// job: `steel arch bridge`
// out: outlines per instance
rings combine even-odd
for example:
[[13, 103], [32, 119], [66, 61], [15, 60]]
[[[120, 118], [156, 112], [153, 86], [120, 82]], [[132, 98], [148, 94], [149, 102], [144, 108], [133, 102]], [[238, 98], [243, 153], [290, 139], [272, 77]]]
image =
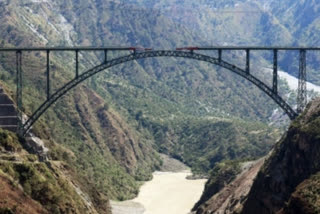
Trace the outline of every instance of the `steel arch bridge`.
[[[83, 81], [100, 72], [111, 67], [131, 61], [147, 58], [162, 57], [166, 57], [187, 58], [210, 63], [227, 69], [239, 75], [255, 85], [277, 103], [289, 117], [292, 120], [301, 112], [306, 105], [306, 50], [320, 50], [320, 48], [282, 47], [202, 47], [204, 48], [194, 47], [178, 48], [175, 50], [155, 50], [130, 47], [82, 47], [66, 48], [62, 47], [56, 48], [39, 48], [0, 48], [0, 52], [16, 51], [17, 87], [17, 105], [19, 117], [22, 118], [22, 52], [39, 51], [45, 51], [47, 54], [47, 86], [46, 90], [47, 94], [47, 99], [28, 119], [24, 124], [19, 119], [18, 130], [18, 134], [22, 136], [26, 135], [32, 126], [47, 109], [61, 97], [73, 88]], [[293, 108], [278, 95], [278, 50], [300, 51], [299, 86], [297, 99], [298, 107], [296, 112]], [[51, 94], [50, 81], [50, 51], [70, 51], [75, 52], [75, 78], [67, 83], [55, 92]], [[254, 76], [250, 72], [250, 51], [267, 50], [273, 51], [273, 83], [271, 88], [265, 83]], [[80, 74], [79, 73], [79, 51], [103, 51], [105, 57], [102, 63]], [[227, 62], [222, 59], [222, 52], [225, 50], [243, 50], [246, 54], [246, 65], [244, 69]], [[108, 51], [132, 51], [127, 55], [109, 60], [107, 58]], [[199, 50], [216, 50], [219, 57], [214, 57], [195, 52]]]

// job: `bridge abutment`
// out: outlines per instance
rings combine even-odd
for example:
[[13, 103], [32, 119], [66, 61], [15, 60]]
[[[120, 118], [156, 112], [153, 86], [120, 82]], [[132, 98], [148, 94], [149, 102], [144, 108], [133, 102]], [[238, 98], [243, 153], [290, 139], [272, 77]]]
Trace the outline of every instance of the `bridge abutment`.
[[18, 117], [16, 109], [14, 103], [4, 91], [2, 87], [0, 85], [0, 128], [14, 132], [17, 132], [18, 130]]

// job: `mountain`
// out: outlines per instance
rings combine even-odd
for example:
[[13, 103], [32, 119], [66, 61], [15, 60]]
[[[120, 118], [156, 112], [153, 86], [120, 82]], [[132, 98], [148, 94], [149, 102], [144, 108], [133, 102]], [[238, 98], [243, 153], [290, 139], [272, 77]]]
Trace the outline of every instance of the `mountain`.
[[251, 190], [249, 194], [242, 213], [274, 213], [280, 211], [280, 213], [315, 213], [319, 212], [319, 202], [318, 183], [319, 176], [317, 175], [320, 170], [319, 165], [319, 152], [320, 150], [318, 145], [319, 141], [319, 123], [320, 101], [318, 98], [308, 105], [303, 114], [292, 123], [286, 135], [276, 146], [271, 156], [265, 164], [254, 182]]
[[[269, 97], [238, 76], [228, 71], [203, 63], [178, 59], [163, 58], [135, 61], [112, 68], [95, 76], [78, 86], [49, 109], [33, 127], [33, 132], [44, 140], [49, 149], [50, 159], [64, 161], [83, 179], [95, 184], [101, 193], [113, 199], [123, 200], [134, 197], [138, 192], [140, 182], [151, 178], [151, 173], [162, 164], [157, 152], [164, 152], [181, 160], [190, 166], [195, 173], [208, 175], [218, 162], [229, 159], [255, 158], [266, 155], [282, 131], [269, 125], [269, 118], [277, 107]], [[0, 3], [0, 43], [2, 47], [45, 46], [108, 46], [112, 45], [153, 47], [161, 49], [195, 45], [269, 45], [294, 44], [290, 29], [281, 24], [280, 18], [265, 10], [263, 4], [257, 1], [198, 1], [138, 1], [66, 0], [62, 1], [8, 0]], [[25, 114], [29, 115], [45, 100], [45, 54], [36, 52], [23, 56], [24, 97], [23, 105]], [[51, 56], [52, 85], [53, 91], [74, 77], [74, 56], [70, 53], [54, 52]], [[15, 88], [14, 54], [1, 54], [0, 71], [0, 81], [13, 96]], [[82, 72], [100, 63], [103, 57], [101, 53], [80, 53], [80, 68]], [[271, 84], [271, 76], [257, 69], [268, 65], [269, 55], [254, 55], [255, 75]], [[244, 54], [237, 52], [225, 52], [223, 57], [238, 65], [244, 66]], [[282, 81], [280, 87], [281, 95], [288, 100], [288, 91], [285, 85]], [[118, 53], [109, 53], [108, 58], [116, 57]], [[247, 16], [243, 10], [248, 10], [252, 16]], [[70, 151], [66, 154], [63, 149]]]
[[[305, 0], [301, 1], [293, 0], [284, 1], [268, 0], [245, 0], [237, 1], [233, 0], [223, 1], [208, 1], [204, 0], [195, 2], [189, 0], [163, 1], [128, 1], [133, 5], [137, 5], [158, 10], [167, 17], [169, 17], [177, 23], [181, 24], [187, 29], [188, 34], [197, 39], [196, 45], [202, 46], [226, 45], [261, 46], [311, 46], [315, 47], [320, 45], [320, 41], [317, 36], [320, 28], [319, 9], [319, 2], [312, 0]], [[298, 52], [291, 52], [281, 51], [279, 54], [279, 65], [281, 69], [297, 77], [298, 75]], [[319, 85], [319, 76], [317, 70], [317, 64], [320, 60], [319, 52], [308, 52], [308, 80]], [[258, 51], [254, 52], [255, 62], [259, 62], [257, 66], [271, 66], [272, 61], [272, 53]], [[265, 64], [260, 64], [261, 60]]]
[[222, 162], [218, 166], [214, 168], [210, 177], [208, 181], [205, 186], [205, 189], [202, 196], [193, 208], [193, 213], [199, 214], [228, 213], [241, 213], [242, 208], [248, 194], [256, 176], [265, 161], [266, 157], [264, 157], [254, 161], [245, 161], [243, 160]]
[[96, 187], [91, 183], [87, 181], [80, 181], [75, 172], [66, 164], [60, 161], [56, 161], [40, 162], [37, 155], [26, 150], [25, 146], [26, 142], [19, 140], [17, 136], [11, 132], [0, 129], [0, 181], [1, 189], [0, 196], [1, 200], [0, 207], [0, 213], [92, 213], [111, 213], [109, 202], [107, 197], [100, 194]]
[[[66, 96], [44, 115], [34, 128], [34, 132], [41, 137], [66, 146], [76, 154], [76, 159], [67, 160], [85, 175], [95, 182], [104, 192], [116, 198], [122, 199], [132, 197], [137, 191], [136, 179], [149, 179], [152, 171], [160, 164], [156, 151], [164, 151], [183, 160], [197, 171], [205, 171], [224, 157], [216, 157], [219, 150], [231, 157], [243, 157], [242, 151], [254, 151], [245, 154], [254, 157], [265, 154], [277, 135], [277, 130], [264, 142], [259, 143], [258, 139], [265, 135], [271, 129], [262, 122], [247, 122], [253, 118], [266, 121], [275, 106], [269, 98], [235, 75], [219, 69], [214, 69], [203, 63], [191, 63], [173, 59], [161, 59], [134, 62], [114, 68], [93, 78]], [[187, 34], [186, 27], [155, 11], [116, 2], [94, 1], [21, 1], [6, 1], [1, 8], [2, 42], [3, 46], [72, 45], [138, 45], [160, 47], [184, 46], [188, 43], [196, 43], [195, 39]], [[24, 57], [24, 110], [28, 115], [42, 102], [41, 98], [44, 94], [45, 78], [43, 67], [44, 53], [36, 53]], [[216, 151], [209, 155], [208, 150], [203, 150], [207, 158], [199, 161], [195, 154], [183, 150], [183, 146], [179, 146], [177, 138], [186, 126], [185, 120], [197, 127], [218, 127], [225, 130], [224, 136], [229, 132], [228, 127], [234, 127], [235, 135], [220, 149], [219, 138], [206, 138], [206, 133], [199, 133], [197, 138], [183, 137], [183, 141], [189, 144], [202, 141], [212, 147], [216, 147]], [[74, 68], [68, 57], [73, 58], [70, 54], [54, 53], [52, 56], [53, 90], [72, 78]], [[14, 76], [12, 58], [4, 53], [1, 73], [5, 85], [12, 90], [14, 86]], [[100, 55], [80, 53], [81, 72], [97, 63]], [[234, 117], [246, 128], [238, 130], [233, 124]], [[241, 151], [233, 151], [232, 143], [241, 145]], [[221, 117], [231, 118], [226, 122], [219, 123]], [[118, 175], [125, 180], [123, 184], [117, 182]], [[246, 132], [253, 132], [248, 138], [242, 134]], [[192, 136], [193, 132], [190, 128], [188, 135]], [[172, 118], [182, 123], [172, 122]], [[203, 149], [200, 142], [198, 149]], [[116, 56], [111, 52], [110, 57]]]
[[207, 183], [204, 194], [199, 202], [194, 208], [197, 214], [230, 213], [274, 213], [289, 214], [298, 213], [318, 213], [320, 200], [319, 193], [319, 148], [318, 144], [319, 140], [319, 127], [320, 100], [319, 98], [309, 103], [305, 111], [295, 120], [291, 124], [287, 132], [275, 146], [269, 156], [252, 163], [240, 163], [236, 161], [223, 163], [214, 169], [211, 177]]
[[[292, 40], [292, 44], [298, 46], [311, 46], [316, 47], [320, 45], [320, 39], [316, 36], [319, 32], [320, 20], [318, 15], [320, 10], [319, 3], [316, 1], [311, 0], [297, 1], [293, 1], [293, 0], [282, 2], [270, 0], [271, 1], [262, 1], [267, 12], [271, 14], [290, 32]], [[308, 66], [308, 75], [307, 77], [309, 81], [319, 84], [319, 75], [317, 71], [317, 65], [320, 59], [320, 56], [318, 52], [312, 52], [312, 51], [308, 53], [308, 58], [307, 62]], [[282, 60], [283, 68], [291, 74], [297, 76], [298, 63], [289, 63], [292, 58], [296, 58], [298, 57], [297, 53], [284, 55]]]

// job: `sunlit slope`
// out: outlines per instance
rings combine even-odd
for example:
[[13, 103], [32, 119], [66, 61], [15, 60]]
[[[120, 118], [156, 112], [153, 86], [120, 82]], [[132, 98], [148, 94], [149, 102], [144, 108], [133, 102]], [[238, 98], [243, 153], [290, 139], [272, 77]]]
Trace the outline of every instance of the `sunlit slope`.
[[[166, 152], [183, 160], [192, 167], [194, 171], [204, 173], [218, 161], [227, 158], [255, 157], [266, 153], [274, 141], [277, 131], [265, 124], [276, 106], [273, 101], [245, 80], [230, 72], [205, 63], [188, 60], [163, 58], [135, 61], [116, 67], [97, 75], [86, 81], [55, 104], [35, 125], [34, 132], [50, 142], [55, 142], [68, 148], [75, 154], [71, 158], [52, 150], [52, 158], [66, 160], [81, 174], [97, 185], [100, 190], [113, 198], [122, 199], [133, 197], [138, 191], [138, 185], [136, 181], [150, 178], [152, 170], [156, 169], [160, 163], [157, 151]], [[133, 46], [137, 45], [160, 48], [172, 48], [194, 44], [204, 44], [207, 39], [200, 28], [198, 35], [189, 32], [189, 27], [156, 9], [148, 9], [116, 2], [94, 1], [17, 1], [13, 0], [1, 3], [0, 12], [0, 45], [5, 46], [105, 46], [112, 45]], [[29, 115], [45, 100], [45, 53], [35, 53], [23, 56], [24, 98], [24, 110]], [[75, 73], [73, 53], [53, 53], [51, 66], [53, 91], [74, 77]], [[3, 83], [14, 92], [15, 63], [14, 54], [2, 55], [0, 77]], [[80, 53], [81, 72], [101, 62], [103, 56], [98, 53]], [[226, 54], [235, 64], [244, 58], [240, 55]], [[108, 58], [116, 57], [117, 53], [109, 53]], [[197, 25], [203, 25], [201, 18], [196, 20]]]

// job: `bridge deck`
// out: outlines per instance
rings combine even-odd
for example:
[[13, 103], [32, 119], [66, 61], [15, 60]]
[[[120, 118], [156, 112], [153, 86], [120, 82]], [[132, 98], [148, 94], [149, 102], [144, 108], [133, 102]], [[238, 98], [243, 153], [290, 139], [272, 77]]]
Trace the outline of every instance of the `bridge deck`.
[[[80, 46], [76, 47], [2, 47], [0, 48], [0, 52], [21, 51], [76, 51], [102, 51], [106, 50], [115, 51], [124, 51], [136, 49], [139, 50], [140, 48], [143, 49], [145, 48], [137, 47], [128, 47], [114, 46], [96, 47], [84, 46], [86, 47]], [[195, 46], [196, 50], [251, 50], [304, 50], [319, 51], [320, 47], [305, 47], [301, 46], [297, 47], [283, 46], [269, 46], [271, 47], [263, 46], [207, 46], [203, 47], [199, 46], [199, 47]]]
[[[268, 47], [264, 46], [212, 46], [198, 47], [196, 46], [184, 47], [168, 50], [154, 50], [149, 48], [137, 47], [106, 46], [102, 47], [85, 47], [81, 46], [71, 47], [61, 47], [4, 47], [0, 48], [0, 52], [16, 52], [17, 86], [17, 102], [19, 118], [22, 118], [22, 66], [22, 53], [34, 51], [46, 51], [46, 88], [47, 100], [39, 106], [37, 110], [31, 115], [27, 121], [23, 124], [19, 121], [18, 128], [19, 134], [25, 135], [32, 126], [35, 121], [54, 103], [61, 97], [74, 87], [83, 81], [97, 73], [114, 66], [131, 61], [145, 58], [164, 57], [174, 57], [187, 58], [205, 62], [220, 66], [237, 74], [248, 80], [259, 88], [278, 104], [291, 119], [294, 119], [302, 110], [306, 105], [306, 51], [319, 51], [320, 47], [302, 47], [272, 46]], [[297, 102], [298, 106], [297, 113], [278, 93], [278, 50], [296, 51], [300, 51], [299, 64], [299, 85]], [[50, 54], [53, 51], [70, 51], [75, 53], [75, 78], [71, 80], [53, 93], [51, 93]], [[251, 74], [250, 67], [250, 51], [257, 51], [272, 51], [274, 56], [273, 59], [273, 79], [271, 87]], [[100, 51], [104, 52], [104, 61], [88, 70], [84, 72], [79, 73], [79, 51]], [[235, 65], [223, 60], [222, 53], [227, 50], [239, 50], [246, 51], [245, 70]], [[108, 51], [129, 51], [126, 55], [108, 59]], [[202, 52], [195, 53], [198, 51], [218, 51], [218, 57], [213, 57]], [[9, 107], [0, 105], [0, 107]]]

